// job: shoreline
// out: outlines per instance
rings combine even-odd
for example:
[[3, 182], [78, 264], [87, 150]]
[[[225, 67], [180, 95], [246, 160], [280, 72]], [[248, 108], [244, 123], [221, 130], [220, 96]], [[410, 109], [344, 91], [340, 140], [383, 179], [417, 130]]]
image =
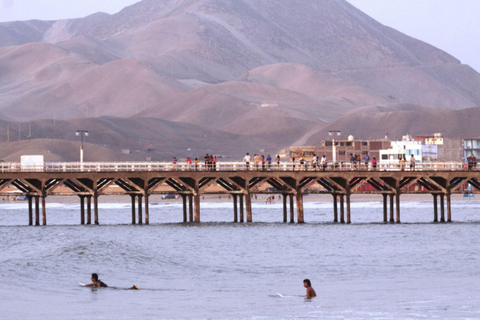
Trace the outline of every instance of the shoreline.
[[[400, 198], [402, 202], [433, 202], [433, 196], [430, 194], [402, 194]], [[99, 197], [99, 203], [120, 203], [131, 204], [131, 198], [127, 195], [103, 195]], [[379, 194], [353, 194], [351, 197], [351, 202], [383, 202], [383, 197]], [[233, 199], [226, 194], [216, 195], [209, 194], [201, 198], [201, 202], [206, 203], [233, 203]], [[309, 194], [304, 196], [304, 203], [313, 202], [329, 202], [333, 203], [333, 196], [329, 194]], [[48, 196], [46, 199], [47, 203], [80, 203], [80, 202], [77, 196]], [[162, 199], [162, 195], [151, 195], [149, 199], [149, 203], [182, 203], [181, 197], [174, 199]], [[469, 198], [463, 197], [463, 194], [453, 194], [451, 197], [452, 202], [467, 201], [474, 201], [478, 199], [474, 196]], [[272, 194], [258, 194], [256, 199], [253, 193], [252, 203], [265, 203], [266, 199]], [[0, 203], [28, 203], [24, 200], [20, 200], [10, 201], [3, 198], [0, 198]], [[281, 203], [282, 199], [279, 194], [275, 194], [275, 203]]]

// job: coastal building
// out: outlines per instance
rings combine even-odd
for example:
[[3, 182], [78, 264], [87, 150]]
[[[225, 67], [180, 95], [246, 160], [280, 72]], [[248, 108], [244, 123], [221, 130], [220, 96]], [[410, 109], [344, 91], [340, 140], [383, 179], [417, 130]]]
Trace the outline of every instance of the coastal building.
[[337, 162], [349, 162], [350, 154], [363, 156], [368, 153], [372, 159], [374, 156], [378, 160], [380, 155], [379, 150], [390, 148], [390, 141], [385, 139], [379, 140], [355, 140], [353, 136], [349, 136], [347, 140], [341, 140], [335, 139], [335, 149], [332, 140], [323, 140], [320, 145], [314, 146], [296, 146], [290, 147], [290, 161], [294, 158], [298, 159], [304, 157], [307, 161], [311, 161], [316, 154], [319, 158], [325, 155], [328, 161], [332, 161], [333, 157], [333, 152], [335, 151]]
[[463, 159], [466, 159], [473, 154], [478, 160], [480, 157], [480, 138], [475, 138], [477, 139], [464, 139], [463, 142]]
[[417, 141], [413, 139], [409, 136], [404, 136], [401, 141], [392, 141], [390, 148], [386, 149], [380, 150], [379, 164], [397, 164], [404, 157], [408, 162], [413, 154], [415, 158], [416, 162], [422, 162], [423, 158], [423, 146], [421, 141]]

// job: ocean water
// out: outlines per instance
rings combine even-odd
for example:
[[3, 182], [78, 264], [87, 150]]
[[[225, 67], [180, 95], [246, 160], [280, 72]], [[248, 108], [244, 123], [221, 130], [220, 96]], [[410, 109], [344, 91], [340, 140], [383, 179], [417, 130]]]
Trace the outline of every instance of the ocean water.
[[[253, 204], [253, 224], [233, 224], [233, 206], [229, 203], [202, 203], [202, 224], [182, 224], [182, 207], [176, 202], [154, 202], [150, 209], [150, 225], [130, 226], [131, 212], [129, 204], [105, 203], [100, 205], [100, 226], [79, 226], [79, 204], [48, 203], [48, 227], [27, 227], [27, 205], [23, 203], [0, 203], [1, 254], [0, 259], [0, 319], [480, 319], [480, 254], [480, 202], [475, 200], [452, 202], [453, 223], [433, 224], [432, 202], [402, 202], [402, 224], [383, 224], [382, 202], [352, 202], [352, 225], [333, 224], [332, 204], [325, 202], [306, 202], [305, 207], [306, 224], [282, 224], [282, 204], [269, 205], [258, 203]], [[78, 282], [88, 283], [92, 272], [98, 273], [103, 281], [116, 288], [84, 288]], [[310, 300], [304, 299], [303, 278], [310, 278], [318, 296]], [[135, 283], [143, 288], [138, 291], [124, 289]]]

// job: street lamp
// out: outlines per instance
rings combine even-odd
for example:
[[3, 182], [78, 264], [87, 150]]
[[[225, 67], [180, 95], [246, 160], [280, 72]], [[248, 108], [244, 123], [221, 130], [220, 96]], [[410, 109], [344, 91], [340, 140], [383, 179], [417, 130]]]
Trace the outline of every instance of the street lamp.
[[332, 136], [332, 160], [335, 166], [336, 160], [336, 149], [335, 136], [339, 136], [341, 135], [341, 131], [337, 130], [330, 130], [329, 132], [329, 136]]
[[77, 130], [76, 132], [76, 136], [80, 136], [81, 138], [80, 156], [80, 162], [83, 163], [83, 144], [84, 136], [88, 136], [88, 131], [84, 130]]

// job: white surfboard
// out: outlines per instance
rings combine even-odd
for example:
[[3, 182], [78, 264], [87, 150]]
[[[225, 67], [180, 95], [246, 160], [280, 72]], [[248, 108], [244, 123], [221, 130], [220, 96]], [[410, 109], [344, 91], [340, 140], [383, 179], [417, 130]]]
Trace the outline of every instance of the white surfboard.
[[284, 296], [281, 294], [277, 292], [277, 295], [283, 298]]
[[79, 282], [79, 285], [81, 286], [85, 286], [87, 285], [81, 282]]

